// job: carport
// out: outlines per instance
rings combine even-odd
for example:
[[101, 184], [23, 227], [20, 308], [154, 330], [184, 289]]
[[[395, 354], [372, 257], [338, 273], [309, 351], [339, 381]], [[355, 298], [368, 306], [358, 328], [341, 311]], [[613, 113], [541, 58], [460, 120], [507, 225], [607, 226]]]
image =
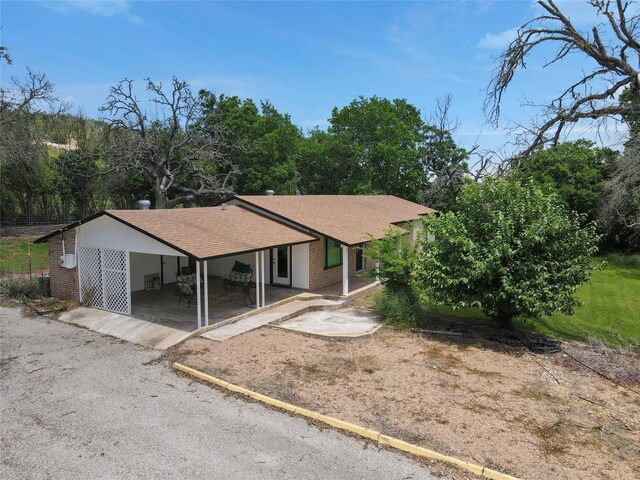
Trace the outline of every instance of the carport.
[[167, 305], [177, 303], [179, 298], [174, 296], [176, 276], [183, 267], [192, 268], [195, 275], [195, 303], [190, 307], [184, 306], [185, 319], [194, 318], [197, 328], [210, 325], [209, 296], [217, 292], [212, 286], [220, 284], [220, 269], [233, 263], [237, 257], [252, 266], [251, 280], [256, 292], [256, 310], [266, 306], [266, 284], [269, 280], [270, 264], [264, 260], [271, 249], [281, 247], [287, 248], [315, 241], [315, 237], [240, 206], [224, 204], [220, 207], [162, 210], [107, 210], [37, 240], [41, 243], [59, 235], [62, 248], [61, 266], [76, 274], [80, 304], [126, 315], [132, 315], [136, 298], [149, 298], [155, 295], [157, 304], [161, 305], [160, 294]]

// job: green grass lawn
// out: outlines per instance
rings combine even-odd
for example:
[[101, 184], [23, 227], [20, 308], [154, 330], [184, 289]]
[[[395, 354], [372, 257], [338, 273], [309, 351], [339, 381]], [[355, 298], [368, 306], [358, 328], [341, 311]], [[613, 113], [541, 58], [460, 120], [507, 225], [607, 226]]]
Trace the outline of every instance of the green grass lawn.
[[48, 253], [47, 244], [34, 244], [33, 241], [39, 236], [24, 236], [20, 237], [0, 237], [0, 276], [14, 274], [29, 273], [29, 253], [31, 257], [32, 272], [35, 273], [41, 269], [48, 271]]
[[[576, 295], [583, 304], [576, 309], [574, 315], [555, 314], [538, 321], [532, 320], [526, 322], [516, 321], [517, 325], [543, 334], [570, 340], [588, 341], [595, 338], [614, 345], [640, 344], [640, 256], [631, 257], [610, 256], [593, 260], [598, 263], [605, 259], [608, 263], [604, 270], [592, 272], [591, 282], [582, 286]], [[478, 309], [456, 310], [440, 306], [427, 306], [426, 310], [437, 314], [481, 321], [488, 321]]]

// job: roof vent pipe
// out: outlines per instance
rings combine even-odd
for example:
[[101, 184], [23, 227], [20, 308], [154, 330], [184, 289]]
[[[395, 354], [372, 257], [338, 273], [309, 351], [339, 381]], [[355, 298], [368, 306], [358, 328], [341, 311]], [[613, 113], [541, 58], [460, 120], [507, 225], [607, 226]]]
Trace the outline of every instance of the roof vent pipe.
[[149, 200], [143, 199], [137, 201], [138, 208], [141, 210], [149, 210], [151, 203]]
[[268, 189], [266, 190], [264, 191], [266, 192], [264, 192], [266, 196], [273, 196], [275, 194], [274, 190]]

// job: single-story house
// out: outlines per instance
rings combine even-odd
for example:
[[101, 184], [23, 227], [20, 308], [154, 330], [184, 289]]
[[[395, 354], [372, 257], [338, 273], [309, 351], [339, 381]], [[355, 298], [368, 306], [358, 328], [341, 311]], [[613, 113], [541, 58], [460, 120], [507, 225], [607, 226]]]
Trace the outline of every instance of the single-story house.
[[[51, 292], [54, 297], [78, 301], [85, 305], [123, 314], [131, 314], [133, 292], [149, 289], [150, 278], [158, 285], [174, 284], [183, 267], [191, 267], [197, 282], [197, 326], [208, 325], [208, 278], [227, 275], [238, 261], [251, 267], [251, 279], [256, 285], [258, 309], [265, 305], [265, 284], [313, 291], [342, 281], [342, 295], [349, 294], [349, 278], [362, 270], [375, 268], [375, 259], [366, 258], [366, 248], [361, 248], [370, 237], [381, 238], [391, 229], [404, 229], [413, 236], [420, 217], [435, 212], [430, 208], [392, 196], [326, 195], [292, 196], [265, 195], [261, 196], [235, 196], [217, 207], [183, 208], [167, 210], [105, 210], [37, 239], [36, 243], [48, 242]], [[205, 285], [201, 294], [201, 282]]]

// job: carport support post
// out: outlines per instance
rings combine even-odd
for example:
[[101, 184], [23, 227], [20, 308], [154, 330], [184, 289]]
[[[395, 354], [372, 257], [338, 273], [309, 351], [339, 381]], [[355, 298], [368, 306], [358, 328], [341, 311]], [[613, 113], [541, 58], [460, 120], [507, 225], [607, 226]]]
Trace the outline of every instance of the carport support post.
[[260, 309], [260, 254], [256, 250], [255, 255], [255, 262], [256, 268], [255, 275], [256, 297], [256, 309]]
[[348, 293], [348, 283], [349, 263], [348, 246], [342, 245], [342, 262], [343, 266], [342, 271], [342, 295], [347, 297]]
[[376, 281], [378, 281], [380, 280], [379, 275], [379, 268], [380, 264], [379, 260], [376, 260], [375, 265], [375, 272], [376, 276], [375, 277]]
[[205, 326], [209, 326], [209, 320], [208, 297], [208, 261], [204, 260], [203, 263], [204, 273], [203, 271], [204, 279], [204, 316]]
[[261, 303], [263, 307], [264, 307], [266, 303], [265, 298], [265, 252], [264, 250], [260, 252], [261, 260], [261, 270], [260, 268], [261, 276]]
[[200, 280], [200, 261], [196, 261], [196, 289], [197, 311], [197, 328], [201, 328], [201, 303]]

